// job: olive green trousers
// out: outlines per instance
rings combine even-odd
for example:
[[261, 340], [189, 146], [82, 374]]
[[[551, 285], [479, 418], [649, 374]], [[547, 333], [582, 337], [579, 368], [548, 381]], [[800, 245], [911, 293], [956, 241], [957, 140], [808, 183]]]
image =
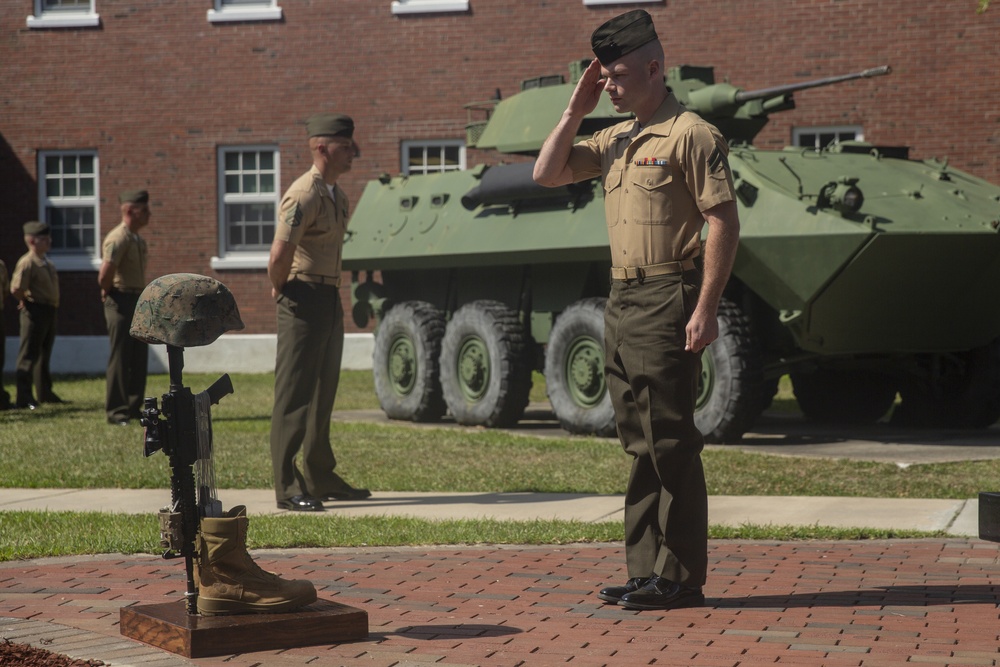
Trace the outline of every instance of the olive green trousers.
[[705, 443], [694, 422], [697, 383], [701, 366], [700, 354], [685, 351], [685, 327], [697, 301], [700, 275], [696, 270], [682, 274], [652, 277], [641, 281], [613, 281], [605, 315], [605, 371], [620, 440], [632, 463], [625, 499], [625, 541], [628, 578], [658, 575], [685, 586], [702, 587], [707, 573], [707, 491], [700, 454]]
[[[344, 339], [343, 311], [338, 287], [292, 280], [287, 283], [277, 303], [277, 346], [275, 370], [275, 390], [270, 439], [276, 498], [279, 502], [297, 495], [307, 495], [318, 498], [338, 489], [343, 483], [333, 471], [337, 463], [330, 440], [330, 420], [338, 386]], [[294, 459], [302, 451], [302, 470], [297, 465]]]
[[140, 418], [144, 403], [148, 368], [148, 345], [132, 337], [129, 333], [139, 294], [112, 290], [106, 297], [104, 303], [104, 316], [109, 335], [109, 357], [106, 372], [106, 414], [109, 421], [117, 421]]

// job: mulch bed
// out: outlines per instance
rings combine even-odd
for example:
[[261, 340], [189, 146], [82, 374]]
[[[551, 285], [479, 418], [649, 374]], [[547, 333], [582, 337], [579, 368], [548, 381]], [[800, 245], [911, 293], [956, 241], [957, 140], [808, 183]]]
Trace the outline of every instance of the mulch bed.
[[8, 640], [4, 639], [0, 642], [0, 665], [7, 667], [100, 667], [106, 665], [102, 660], [85, 660], [73, 659], [67, 656], [55, 653], [29, 645], [13, 643]]

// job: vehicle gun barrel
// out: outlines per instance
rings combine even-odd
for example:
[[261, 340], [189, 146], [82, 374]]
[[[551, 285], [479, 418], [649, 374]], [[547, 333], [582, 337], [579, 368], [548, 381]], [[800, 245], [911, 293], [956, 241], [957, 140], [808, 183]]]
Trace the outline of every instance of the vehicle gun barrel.
[[830, 85], [845, 81], [886, 75], [891, 73], [891, 66], [883, 65], [858, 72], [824, 78], [798, 83], [788, 84], [755, 90], [742, 90], [736, 93], [734, 101], [740, 103], [758, 99], [762, 99], [806, 89]]

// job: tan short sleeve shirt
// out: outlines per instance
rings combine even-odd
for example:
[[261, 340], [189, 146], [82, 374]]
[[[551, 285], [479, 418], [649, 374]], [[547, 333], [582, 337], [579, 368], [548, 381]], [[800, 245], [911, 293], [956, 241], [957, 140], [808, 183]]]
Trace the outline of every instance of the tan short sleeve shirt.
[[29, 252], [22, 256], [16, 264], [11, 282], [11, 287], [24, 293], [26, 300], [35, 303], [58, 307], [60, 298], [58, 276], [55, 268], [51, 261], [36, 256]]
[[126, 291], [140, 291], [146, 287], [145, 274], [147, 259], [147, 243], [137, 234], [130, 231], [123, 221], [107, 234], [103, 242], [102, 251], [103, 261], [109, 262], [116, 267], [113, 283], [115, 289]]
[[289, 280], [297, 274], [304, 274], [338, 279], [341, 272], [341, 260], [344, 238], [347, 231], [349, 204], [346, 194], [336, 185], [332, 196], [319, 170], [314, 165], [311, 170], [300, 177], [292, 184], [282, 198], [275, 233], [276, 238], [296, 245]]
[[613, 267], [638, 267], [693, 258], [699, 253], [704, 211], [735, 198], [732, 176], [728, 163], [728, 144], [715, 127], [681, 105], [670, 93], [648, 124], [641, 128], [636, 120], [627, 121], [598, 132], [590, 139], [573, 146], [568, 162], [577, 181], [599, 176], [603, 178], [606, 213]]

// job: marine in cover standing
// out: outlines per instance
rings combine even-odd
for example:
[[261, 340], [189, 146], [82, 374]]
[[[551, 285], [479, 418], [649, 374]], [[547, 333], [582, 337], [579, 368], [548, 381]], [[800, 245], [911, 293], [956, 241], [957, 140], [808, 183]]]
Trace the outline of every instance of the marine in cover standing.
[[[330, 421], [338, 384], [344, 340], [343, 308], [340, 299], [341, 253], [348, 222], [349, 203], [343, 190], [336, 184], [339, 177], [349, 171], [359, 150], [353, 138], [354, 124], [350, 117], [339, 114], [318, 114], [307, 121], [308, 142], [314, 166], [294, 182], [282, 198], [267, 270], [277, 307], [277, 346], [275, 370], [275, 392], [270, 439], [277, 507], [294, 511], [322, 511], [322, 500], [355, 500], [370, 497], [369, 490], [354, 488], [334, 471], [337, 464], [330, 440]], [[302, 468], [296, 464], [296, 456], [301, 452]]]
[[[596, 57], [582, 76], [561, 119], [542, 148], [534, 169], [535, 181], [552, 187], [597, 177], [602, 178], [612, 259], [612, 284], [605, 315], [605, 371], [621, 445], [633, 459], [625, 498], [625, 536], [628, 582], [599, 591], [600, 599], [632, 609], [671, 609], [702, 604], [707, 568], [707, 491], [700, 457], [704, 441], [693, 420], [701, 351], [718, 336], [717, 308], [737, 250], [739, 223], [726, 142], [716, 128], [682, 106], [664, 84], [663, 52], [649, 13], [638, 9], [610, 19], [593, 33], [591, 43]], [[574, 146], [583, 118], [594, 109], [605, 91], [618, 112], [632, 112], [635, 118], [597, 132], [593, 137]], [[695, 260], [702, 254], [701, 231], [707, 221], [709, 228], [700, 271]]]
[[122, 193], [119, 198], [122, 221], [103, 238], [103, 261], [98, 275], [110, 345], [109, 357], [106, 375], [106, 419], [111, 424], [126, 425], [132, 420], [139, 420], [145, 396], [149, 345], [130, 336], [129, 331], [139, 295], [146, 286], [147, 243], [138, 233], [150, 223], [149, 193], [145, 190], [131, 190]]

